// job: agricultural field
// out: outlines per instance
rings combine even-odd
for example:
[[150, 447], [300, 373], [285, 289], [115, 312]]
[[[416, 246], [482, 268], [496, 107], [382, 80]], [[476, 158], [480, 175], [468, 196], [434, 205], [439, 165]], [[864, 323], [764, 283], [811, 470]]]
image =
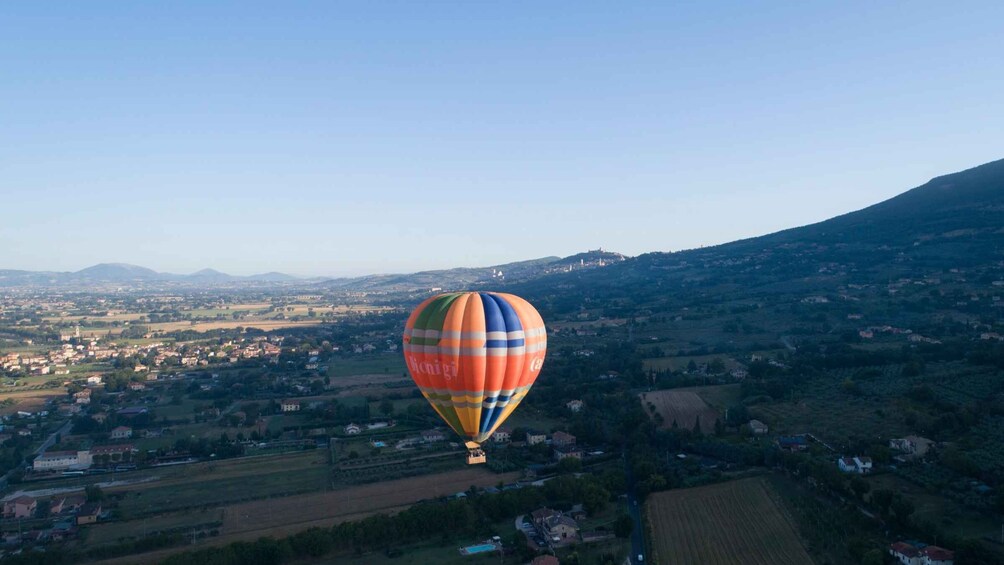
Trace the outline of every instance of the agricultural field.
[[403, 354], [399, 352], [364, 355], [356, 355], [351, 357], [333, 358], [329, 363], [328, 375], [333, 379], [347, 377], [363, 375], [387, 375], [402, 376], [406, 371]]
[[742, 393], [740, 384], [719, 385], [674, 389], [680, 391], [690, 391], [695, 393], [699, 396], [710, 406], [721, 412], [730, 407], [741, 403]]
[[680, 371], [685, 370], [691, 361], [699, 366], [708, 364], [717, 359], [723, 362], [726, 369], [730, 370], [739, 366], [738, 362], [734, 359], [726, 355], [716, 354], [712, 355], [688, 356], [663, 357], [644, 359], [644, 365], [645, 370], [653, 370], [658, 371], [665, 370]]
[[[252, 541], [262, 536], [283, 537], [311, 527], [332, 525], [344, 521], [360, 519], [375, 513], [394, 513], [422, 500], [445, 496], [469, 489], [472, 485], [484, 487], [496, 485], [499, 481], [510, 482], [518, 479], [519, 473], [498, 475], [484, 469], [467, 468], [457, 471], [384, 482], [315, 494], [272, 498], [223, 507], [220, 535], [200, 542], [195, 549], [212, 545], [224, 545], [237, 541]], [[194, 548], [186, 545], [99, 562], [109, 564], [157, 563], [171, 554]], [[214, 512], [192, 512], [192, 519], [202, 523], [218, 515]], [[128, 527], [142, 531], [142, 520], [137, 520]]]
[[360, 518], [379, 511], [390, 512], [402, 509], [418, 501], [450, 495], [467, 490], [473, 485], [484, 487], [517, 480], [519, 473], [498, 475], [479, 468], [467, 468], [445, 473], [375, 483], [320, 493], [254, 501], [226, 507], [222, 535], [226, 536], [240, 533], [284, 530], [290, 532], [313, 526], [328, 526], [338, 522]]
[[661, 492], [651, 496], [645, 506], [645, 513], [652, 540], [651, 561], [656, 564], [703, 565], [812, 565], [812, 561], [795, 532], [789, 519], [774, 501], [767, 489], [771, 488], [764, 478], [749, 478], [709, 486]]
[[694, 392], [697, 389], [674, 389], [640, 393], [639, 398], [646, 412], [653, 417], [657, 414], [661, 416], [660, 427], [669, 428], [675, 421], [678, 427], [692, 429], [699, 418], [702, 432], [708, 433], [713, 432], [715, 422], [720, 416], [719, 412], [708, 405], [701, 396]]
[[[288, 328], [297, 328], [317, 325], [323, 322], [318, 319], [293, 321], [285, 320], [249, 320], [196, 322], [192, 321], [164, 322], [159, 323], [145, 324], [152, 332], [169, 332], [183, 330], [189, 330], [199, 332], [224, 329], [232, 329], [240, 327], [258, 329], [264, 331], [270, 331]], [[103, 335], [100, 331], [97, 335]]]
[[47, 401], [54, 398], [66, 396], [66, 390], [61, 387], [57, 388], [40, 388], [32, 390], [0, 393], [0, 401], [10, 400], [13, 402], [6, 405], [0, 406], [0, 415], [9, 415], [20, 411], [35, 412], [43, 409]]

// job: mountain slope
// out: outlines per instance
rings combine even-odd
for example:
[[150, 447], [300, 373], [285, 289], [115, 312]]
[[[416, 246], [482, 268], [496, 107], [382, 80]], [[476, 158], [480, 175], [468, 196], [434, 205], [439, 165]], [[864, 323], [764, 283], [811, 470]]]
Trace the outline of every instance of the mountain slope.
[[1004, 260], [1004, 159], [957, 173], [938, 177], [921, 186], [873, 206], [814, 224], [712, 247], [669, 253], [649, 253], [623, 262], [607, 269], [559, 274], [517, 285], [517, 289], [561, 311], [578, 308], [584, 300], [607, 300], [615, 308], [703, 300], [711, 295], [740, 294], [753, 298], [783, 293], [837, 290], [841, 285], [885, 282], [906, 276], [942, 273], [953, 270], [977, 270], [983, 278], [1002, 278], [995, 274]]
[[354, 278], [338, 279], [322, 282], [320, 286], [333, 290], [377, 291], [388, 292], [427, 290], [434, 288], [453, 290], [483, 287], [501, 288], [507, 285], [533, 279], [553, 273], [604, 266], [624, 261], [625, 255], [601, 250], [595, 250], [563, 258], [553, 256], [485, 267], [426, 271], [408, 274], [373, 275]]

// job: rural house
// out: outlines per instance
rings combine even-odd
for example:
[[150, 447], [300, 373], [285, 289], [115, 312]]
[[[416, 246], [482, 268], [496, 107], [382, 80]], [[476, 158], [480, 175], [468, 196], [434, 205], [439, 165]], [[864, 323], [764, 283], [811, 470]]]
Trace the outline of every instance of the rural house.
[[954, 565], [954, 552], [940, 547], [916, 542], [897, 542], [890, 545], [888, 551], [901, 565]]
[[125, 426], [119, 426], [110, 431], [110, 439], [128, 439], [132, 437], [133, 433], [132, 428]]
[[80, 508], [76, 518], [77, 525], [93, 524], [97, 522], [102, 510], [100, 503], [87, 503]]
[[505, 443], [511, 441], [511, 432], [508, 428], [504, 427], [499, 427], [492, 435], [492, 441], [496, 443]]
[[281, 412], [292, 412], [299, 411], [301, 407], [299, 401], [295, 400], [283, 400], [281, 403]]
[[576, 438], [574, 435], [561, 431], [557, 431], [552, 434], [552, 446], [559, 447], [574, 446], [576, 442]]
[[356, 435], [362, 432], [360, 426], [353, 423], [349, 423], [351, 424], [346, 425], [343, 430], [346, 435]]
[[539, 432], [531, 430], [527, 430], [526, 435], [526, 443], [531, 446], [546, 442], [546, 434]]
[[573, 413], [577, 413], [581, 411], [584, 405], [582, 400], [575, 399], [566, 403], [566, 407]]
[[857, 457], [849, 458], [845, 457], [838, 460], [838, 466], [841, 471], [847, 473], [866, 474], [871, 472], [872, 468], [872, 460], [868, 457]]

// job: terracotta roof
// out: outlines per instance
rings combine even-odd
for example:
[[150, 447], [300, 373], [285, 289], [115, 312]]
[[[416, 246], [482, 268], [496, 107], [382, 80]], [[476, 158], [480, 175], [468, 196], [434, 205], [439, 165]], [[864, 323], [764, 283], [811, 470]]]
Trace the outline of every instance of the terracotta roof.
[[945, 561], [954, 559], [954, 552], [947, 549], [932, 545], [923, 549], [920, 553], [934, 560]]
[[895, 552], [903, 555], [907, 557], [915, 557], [919, 555], [919, 551], [913, 546], [907, 543], [903, 542], [897, 542], [890, 545], [890, 549]]

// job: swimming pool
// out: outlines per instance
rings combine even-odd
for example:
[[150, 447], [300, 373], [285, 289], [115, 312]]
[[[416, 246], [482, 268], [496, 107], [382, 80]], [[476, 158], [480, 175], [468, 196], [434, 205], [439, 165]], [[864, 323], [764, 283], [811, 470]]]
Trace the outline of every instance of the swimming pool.
[[462, 548], [462, 552], [467, 555], [494, 551], [496, 550], [496, 546], [492, 544], [481, 544], [479, 545], [470, 546]]
[[383, 441], [373, 441], [372, 443], [373, 447], [379, 448], [386, 447], [386, 443]]

